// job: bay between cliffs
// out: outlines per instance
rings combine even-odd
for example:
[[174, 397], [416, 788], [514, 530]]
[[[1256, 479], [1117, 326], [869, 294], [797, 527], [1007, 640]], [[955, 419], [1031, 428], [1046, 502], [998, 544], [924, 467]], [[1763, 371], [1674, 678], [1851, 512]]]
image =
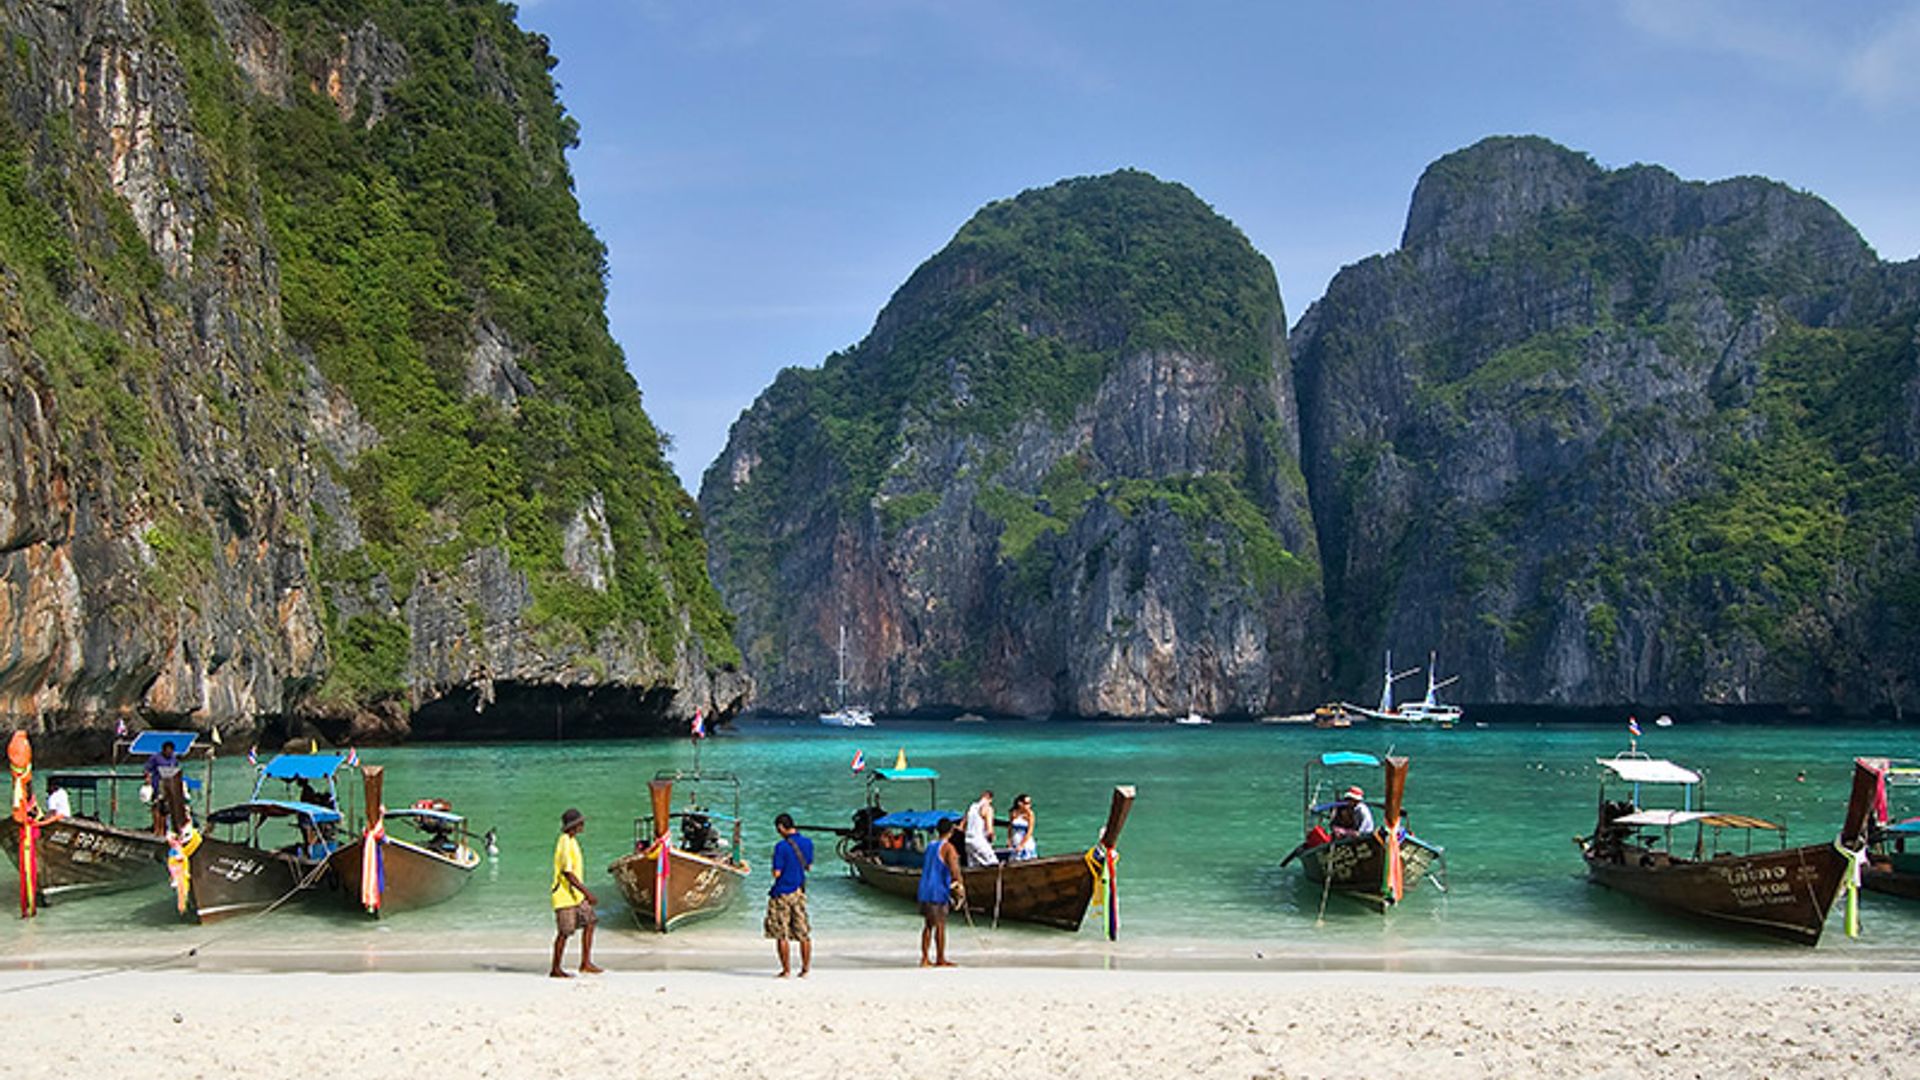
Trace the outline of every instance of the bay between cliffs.
[[[759, 935], [773, 815], [786, 810], [803, 823], [845, 825], [866, 781], [849, 768], [857, 750], [872, 767], [905, 751], [911, 764], [940, 770], [940, 804], [959, 809], [983, 787], [1035, 796], [1042, 853], [1084, 850], [1101, 824], [1112, 784], [1133, 783], [1140, 794], [1120, 847], [1121, 939], [1107, 943], [1095, 914], [1077, 935], [1027, 927], [954, 924], [955, 955], [974, 965], [1223, 969], [1517, 970], [1624, 967], [1912, 969], [1920, 960], [1920, 905], [1864, 894], [1862, 937], [1845, 937], [1839, 907], [1818, 949], [1779, 945], [1667, 917], [1587, 884], [1572, 838], [1591, 829], [1598, 783], [1593, 761], [1625, 747], [1625, 729], [1519, 724], [1441, 732], [1357, 728], [1343, 733], [1286, 726], [908, 722], [885, 719], [873, 730], [827, 730], [809, 719], [748, 721], [702, 744], [702, 764], [741, 776], [752, 876], [735, 908], [664, 937], [635, 929], [603, 867], [630, 848], [654, 771], [692, 766], [688, 740], [415, 745], [362, 751], [364, 762], [386, 765], [389, 803], [445, 797], [476, 829], [499, 829], [499, 853], [452, 902], [374, 922], [333, 903], [297, 903], [267, 917], [203, 927], [180, 923], [164, 888], [53, 903], [35, 920], [0, 920], [0, 953], [8, 966], [97, 968], [200, 951], [184, 965], [210, 969], [465, 970], [538, 966], [553, 932], [545, 897], [559, 812], [577, 805], [589, 818], [582, 842], [604, 910], [598, 955], [622, 969], [751, 967], [772, 954]], [[1320, 917], [1321, 894], [1277, 863], [1299, 838], [1302, 763], [1331, 748], [1410, 755], [1408, 802], [1417, 831], [1447, 849], [1446, 895], [1423, 885], [1385, 918], [1333, 897]], [[1843, 810], [1854, 755], [1920, 756], [1910, 729], [1685, 726], [1650, 730], [1642, 749], [1704, 770], [1708, 804], [1785, 823], [1792, 844], [1831, 839]], [[876, 968], [912, 963], [919, 921], [912, 908], [846, 878], [825, 835], [809, 895], [821, 966]], [[238, 801], [251, 784], [244, 748], [229, 746], [216, 775], [215, 803]], [[890, 805], [907, 805], [921, 793], [904, 791]]]

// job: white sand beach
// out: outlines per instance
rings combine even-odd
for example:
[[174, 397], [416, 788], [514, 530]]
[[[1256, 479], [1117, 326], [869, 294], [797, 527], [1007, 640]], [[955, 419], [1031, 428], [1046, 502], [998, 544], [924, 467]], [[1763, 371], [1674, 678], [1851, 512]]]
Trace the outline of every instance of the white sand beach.
[[530, 970], [357, 974], [160, 971], [121, 973], [15, 991], [63, 977], [49, 970], [0, 972], [16, 1020], [8, 1040], [9, 1074], [37, 1077], [502, 1077], [583, 1076], [847, 1078], [1091, 1077], [1912, 1077], [1920, 1057], [1920, 977], [1888, 972], [1709, 970], [1464, 973], [1234, 972], [979, 968], [932, 971], [827, 967], [804, 980], [775, 981], [767, 971], [617, 971], [560, 983]]

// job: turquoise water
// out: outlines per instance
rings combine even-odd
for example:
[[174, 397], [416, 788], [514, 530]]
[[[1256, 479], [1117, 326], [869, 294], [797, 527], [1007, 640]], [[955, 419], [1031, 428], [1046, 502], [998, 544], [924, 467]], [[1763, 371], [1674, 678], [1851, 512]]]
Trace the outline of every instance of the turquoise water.
[[[903, 747], [912, 764], [941, 770], [941, 804], [956, 809], [989, 784], [1005, 807], [1022, 790], [1035, 797], [1042, 854], [1084, 851], [1103, 821], [1113, 784], [1136, 784], [1139, 796], [1121, 843], [1122, 944], [1110, 951], [1092, 917], [1078, 935], [1018, 926], [958, 931], [957, 946], [998, 955], [1150, 955], [1253, 960], [1345, 954], [1375, 957], [1700, 957], [1806, 958], [1805, 951], [1654, 914], [1630, 900], [1587, 885], [1573, 839], [1592, 827], [1598, 776], [1592, 760], [1624, 748], [1624, 730], [1520, 726], [1430, 732], [1357, 728], [1340, 732], [1291, 727], [1027, 723], [957, 725], [883, 720], [875, 730], [837, 731], [806, 721], [750, 721], [703, 744], [703, 765], [741, 775], [751, 876], [741, 901], [720, 917], [661, 938], [635, 930], [603, 867], [629, 848], [654, 770], [692, 766], [690, 743], [676, 741], [414, 746], [366, 752], [366, 762], [387, 765], [387, 802], [398, 806], [428, 794], [448, 799], [480, 831], [498, 827], [500, 852], [451, 903], [374, 923], [332, 905], [298, 904], [265, 918], [202, 928], [180, 924], [163, 889], [58, 902], [33, 921], [4, 920], [0, 935], [6, 954], [32, 960], [157, 953], [214, 940], [224, 949], [334, 953], [376, 964], [391, 956], [508, 949], [536, 953], [551, 939], [546, 893], [559, 812], [576, 805], [589, 817], [582, 841], [603, 912], [602, 946], [617, 954], [656, 951], [694, 963], [702, 953], [756, 951], [774, 814], [786, 810], [803, 823], [842, 825], [863, 798], [864, 780], [848, 769], [856, 749], [872, 764], [889, 764]], [[1408, 803], [1416, 832], [1446, 849], [1447, 895], [1423, 884], [1385, 918], [1337, 896], [1328, 900], [1279, 861], [1300, 837], [1301, 772], [1307, 758], [1335, 748], [1410, 755]], [[1920, 756], [1909, 730], [1702, 727], [1651, 729], [1641, 748], [1705, 771], [1708, 804], [1785, 823], [1793, 844], [1830, 840], [1839, 827], [1854, 755]], [[919, 921], [910, 906], [853, 883], [832, 856], [833, 839], [823, 836], [809, 903], [821, 947], [889, 954], [911, 948]], [[1866, 933], [1856, 941], [1841, 934], [1839, 908], [1818, 951], [1823, 961], [1920, 959], [1920, 905], [1868, 894], [1862, 900]], [[216, 802], [237, 801], [251, 781], [243, 758], [219, 763]], [[1380, 793], [1377, 769], [1342, 777]], [[924, 804], [914, 789], [888, 801], [892, 808]]]

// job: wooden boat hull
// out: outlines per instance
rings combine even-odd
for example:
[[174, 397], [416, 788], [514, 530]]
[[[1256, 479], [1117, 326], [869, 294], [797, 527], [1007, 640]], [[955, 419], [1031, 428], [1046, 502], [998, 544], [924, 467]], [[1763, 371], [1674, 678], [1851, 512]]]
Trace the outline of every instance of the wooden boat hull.
[[[456, 855], [443, 854], [409, 842], [389, 837], [385, 845], [384, 860], [385, 882], [379, 911], [371, 913], [374, 917], [424, 908], [446, 901], [464, 888], [480, 860], [478, 853], [463, 846]], [[328, 862], [347, 903], [362, 910], [361, 895], [365, 837], [333, 853]]]
[[[1346, 837], [1302, 850], [1298, 856], [1307, 880], [1329, 890], [1384, 908], [1389, 903], [1386, 895], [1387, 841], [1383, 833]], [[1438, 852], [1408, 835], [1400, 838], [1403, 890], [1410, 891], [1427, 874]]]
[[[967, 867], [963, 872], [968, 910], [976, 916], [1031, 923], [1072, 931], [1078, 930], [1095, 893], [1096, 879], [1083, 854], [1046, 857], [985, 867]], [[843, 857], [859, 881], [891, 894], [911, 900], [917, 899], [920, 866], [891, 865], [870, 854], [849, 852]]]
[[747, 865], [722, 861], [668, 847], [668, 874], [664, 918], [656, 902], [657, 854], [642, 853], [625, 856], [609, 866], [609, 871], [640, 927], [665, 933], [687, 922], [718, 913], [732, 903], [749, 871]]
[[[42, 826], [39, 837], [39, 870], [42, 895], [51, 897], [150, 886], [167, 882], [167, 842], [162, 836], [119, 828], [86, 818], [64, 818]], [[19, 825], [10, 817], [0, 817], [0, 842], [17, 868], [19, 859]]]
[[[310, 874], [316, 864], [283, 852], [263, 850], [246, 845], [205, 836], [189, 858], [189, 909], [204, 923], [261, 911], [295, 889]], [[308, 888], [326, 887], [328, 879], [325, 874]]]
[[1596, 857], [1589, 848], [1586, 853], [1590, 881], [1666, 908], [1809, 946], [1817, 944], [1830, 910], [1849, 872], [1850, 860], [1830, 842], [1752, 855], [1724, 856], [1698, 861], [1673, 859], [1659, 852], [1631, 845], [1622, 847], [1619, 859]]
[[1880, 893], [1908, 899], [1920, 899], [1920, 854], [1905, 852], [1891, 854], [1874, 851], [1869, 853], [1869, 861], [1862, 874], [1862, 888]]

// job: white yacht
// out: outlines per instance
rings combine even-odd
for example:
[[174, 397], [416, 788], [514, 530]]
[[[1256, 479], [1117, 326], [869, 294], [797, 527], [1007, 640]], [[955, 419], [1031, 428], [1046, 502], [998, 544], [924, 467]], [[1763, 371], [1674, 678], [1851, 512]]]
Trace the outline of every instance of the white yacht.
[[830, 712], [820, 714], [818, 720], [824, 726], [844, 728], [861, 728], [875, 726], [871, 710], [847, 704], [846, 693], [848, 682], [846, 674], [846, 628], [842, 623], [839, 632], [837, 685], [839, 700], [839, 707]]
[[1350, 711], [1376, 721], [1451, 728], [1460, 722], [1464, 711], [1458, 706], [1440, 703], [1437, 699], [1437, 691], [1458, 681], [1458, 675], [1440, 681], [1436, 677], [1434, 652], [1429, 655], [1427, 695], [1420, 701], [1406, 703], [1397, 707], [1393, 703], [1392, 689], [1395, 682], [1418, 673], [1421, 669], [1415, 668], [1396, 673], [1393, 669], [1390, 649], [1387, 654], [1381, 700], [1378, 710], [1349, 704], [1343, 706]]

